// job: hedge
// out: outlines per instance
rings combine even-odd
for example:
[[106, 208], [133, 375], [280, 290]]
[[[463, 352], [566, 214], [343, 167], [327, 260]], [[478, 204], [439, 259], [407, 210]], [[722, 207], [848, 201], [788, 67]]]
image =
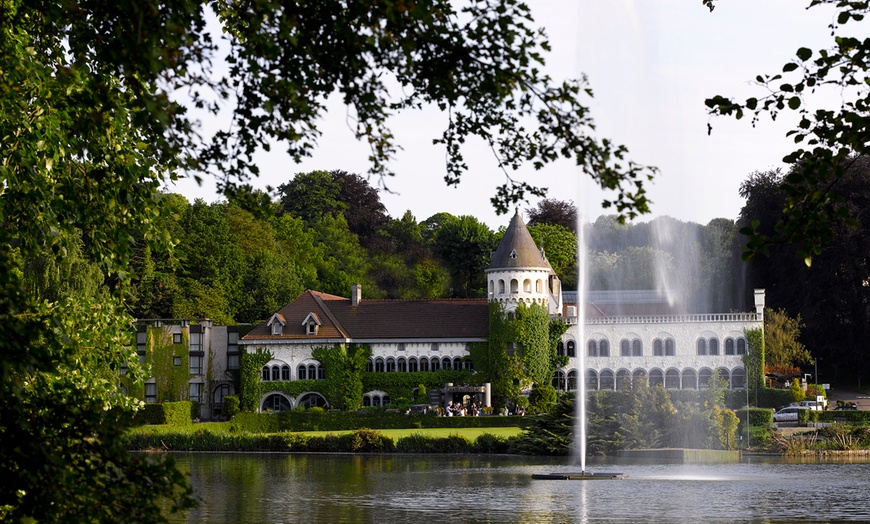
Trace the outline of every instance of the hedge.
[[773, 423], [773, 410], [766, 408], [756, 408], [742, 409], [734, 410], [740, 421], [741, 427], [745, 427], [747, 421], [746, 419], [748, 414], [748, 426], [755, 427], [770, 427]]
[[829, 410], [825, 411], [803, 410], [799, 411], [809, 411], [808, 421], [813, 422], [838, 423], [847, 423], [853, 425], [870, 425], [870, 411], [848, 410]]
[[198, 411], [199, 405], [189, 401], [181, 401], [177, 402], [148, 403], [135, 415], [135, 421], [140, 424], [171, 425], [188, 425], [193, 423], [194, 413]]
[[340, 412], [331, 412], [290, 411], [277, 413], [239, 413], [233, 419], [233, 424], [241, 431], [256, 433], [298, 432], [307, 431], [338, 431], [355, 430], [362, 427], [373, 427], [382, 429], [429, 428], [476, 428], [499, 427], [529, 427], [532, 417], [513, 417], [493, 416], [471, 417], [440, 417], [433, 415], [408, 415], [376, 411], [354, 413]]
[[141, 450], [193, 451], [214, 452], [245, 451], [262, 452], [302, 452], [307, 453], [330, 452], [377, 453], [401, 452], [406, 453], [505, 453], [510, 450], [511, 440], [492, 435], [482, 435], [472, 442], [464, 436], [456, 435], [440, 438], [416, 434], [401, 438], [397, 442], [376, 430], [364, 428], [347, 435], [308, 436], [292, 433], [262, 435], [246, 434], [214, 434], [202, 429], [191, 433], [133, 434], [127, 436], [128, 449]]

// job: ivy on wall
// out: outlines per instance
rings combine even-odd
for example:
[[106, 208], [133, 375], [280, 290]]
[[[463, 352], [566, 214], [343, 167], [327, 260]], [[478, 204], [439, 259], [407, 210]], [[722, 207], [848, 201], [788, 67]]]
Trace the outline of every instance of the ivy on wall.
[[374, 391], [383, 391], [394, 400], [404, 398], [411, 399], [414, 389], [422, 385], [428, 390], [442, 389], [445, 383], [476, 385], [486, 382], [481, 377], [464, 370], [437, 370], [439, 371], [397, 372], [366, 372], [362, 373], [363, 385], [363, 392]]
[[273, 357], [272, 353], [259, 347], [256, 352], [252, 353], [242, 350], [240, 354], [240, 409], [243, 411], [253, 412], [257, 410], [258, 404], [261, 397], [260, 388], [260, 372], [263, 366], [270, 361]]
[[747, 342], [747, 351], [742, 357], [743, 362], [747, 377], [747, 386], [756, 392], [763, 388], [763, 381], [765, 360], [764, 333], [762, 329], [748, 329], [744, 331]]
[[347, 344], [337, 344], [331, 347], [323, 347], [313, 348], [312, 357], [320, 362], [324, 367], [326, 397], [332, 407], [343, 410], [354, 411], [362, 407], [363, 382], [362, 377], [372, 353], [371, 348], [367, 345]]
[[173, 333], [165, 330], [161, 327], [147, 326], [145, 361], [150, 370], [150, 376], [155, 379], [158, 402], [173, 402], [188, 400], [190, 372], [189, 367], [189, 334], [182, 329], [182, 343], [173, 343]]

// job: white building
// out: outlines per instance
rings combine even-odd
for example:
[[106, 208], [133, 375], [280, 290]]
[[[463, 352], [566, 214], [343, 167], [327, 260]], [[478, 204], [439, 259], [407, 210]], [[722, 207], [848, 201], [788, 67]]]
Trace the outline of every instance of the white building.
[[[744, 330], [763, 326], [764, 290], [755, 290], [755, 312], [698, 315], [680, 311], [654, 291], [593, 292], [587, 295], [585, 333], [581, 336], [577, 292], [565, 292], [543, 251], [538, 249], [518, 212], [512, 219], [487, 271], [487, 299], [417, 300], [363, 300], [361, 286], [353, 286], [350, 299], [309, 290], [238, 341], [250, 351], [267, 348], [274, 357], [262, 370], [262, 382], [281, 382], [323, 378], [323, 368], [311, 355], [314, 347], [353, 343], [370, 345], [373, 355], [369, 369], [376, 372], [396, 373], [470, 367], [467, 345], [488, 339], [488, 302], [499, 302], [511, 316], [520, 303], [542, 304], [555, 319], [560, 317], [570, 325], [558, 350], [569, 357], [567, 365], [555, 373], [554, 384], [559, 390], [574, 390], [578, 384], [581, 348], [585, 351], [586, 383], [590, 389], [615, 389], [620, 381], [646, 376], [651, 385], [662, 383], [669, 389], [702, 389], [715, 370], [734, 388], [744, 388], [746, 376], [741, 356], [747, 351]], [[260, 409], [289, 409], [299, 405], [322, 405], [327, 402], [317, 391], [289, 395], [277, 387], [261, 396]], [[389, 402], [385, 392], [375, 390], [364, 393], [364, 405], [382, 405]]]

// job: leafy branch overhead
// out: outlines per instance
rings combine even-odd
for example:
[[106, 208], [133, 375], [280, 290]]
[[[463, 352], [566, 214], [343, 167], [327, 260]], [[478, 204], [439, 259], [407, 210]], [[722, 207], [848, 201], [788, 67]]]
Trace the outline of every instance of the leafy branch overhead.
[[[759, 223], [754, 223], [742, 231], [751, 237], [743, 258], [750, 258], [755, 252], [764, 252], [770, 243], [795, 243], [798, 247], [798, 253], [808, 264], [834, 236], [837, 227], [856, 225], [855, 218], [843, 204], [843, 198], [837, 194], [837, 188], [853, 166], [855, 158], [870, 152], [868, 133], [870, 126], [870, 88], [867, 81], [870, 68], [870, 40], [845, 35], [849, 23], [862, 21], [870, 9], [869, 1], [811, 0], [808, 7], [831, 5], [837, 8], [836, 20], [829, 25], [834, 43], [828, 48], [817, 50], [801, 47], [795, 52], [795, 58], [784, 65], [779, 73], [758, 75], [754, 81], [767, 91], [763, 96], [747, 98], [743, 103], [724, 96], [716, 96], [705, 100], [711, 115], [726, 115], [739, 119], [749, 115], [753, 126], [766, 114], [774, 121], [782, 111], [795, 111], [799, 117], [798, 126], [787, 133], [794, 141], [796, 148], [782, 159], [793, 167], [783, 180], [782, 187], [786, 197], [781, 216], [772, 234], [759, 233]], [[833, 108], [820, 103], [825, 96], [831, 96]], [[704, 4], [713, 9], [712, 1]]]

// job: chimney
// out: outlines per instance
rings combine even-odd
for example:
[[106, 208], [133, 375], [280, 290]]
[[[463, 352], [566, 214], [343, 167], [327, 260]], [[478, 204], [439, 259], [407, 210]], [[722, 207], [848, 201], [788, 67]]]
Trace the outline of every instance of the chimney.
[[756, 312], [757, 316], [761, 319], [763, 319], [764, 308], [765, 306], [765, 289], [754, 289], [754, 293]]
[[360, 304], [362, 296], [361, 295], [361, 284], [352, 284], [351, 299], [351, 304], [354, 308]]

